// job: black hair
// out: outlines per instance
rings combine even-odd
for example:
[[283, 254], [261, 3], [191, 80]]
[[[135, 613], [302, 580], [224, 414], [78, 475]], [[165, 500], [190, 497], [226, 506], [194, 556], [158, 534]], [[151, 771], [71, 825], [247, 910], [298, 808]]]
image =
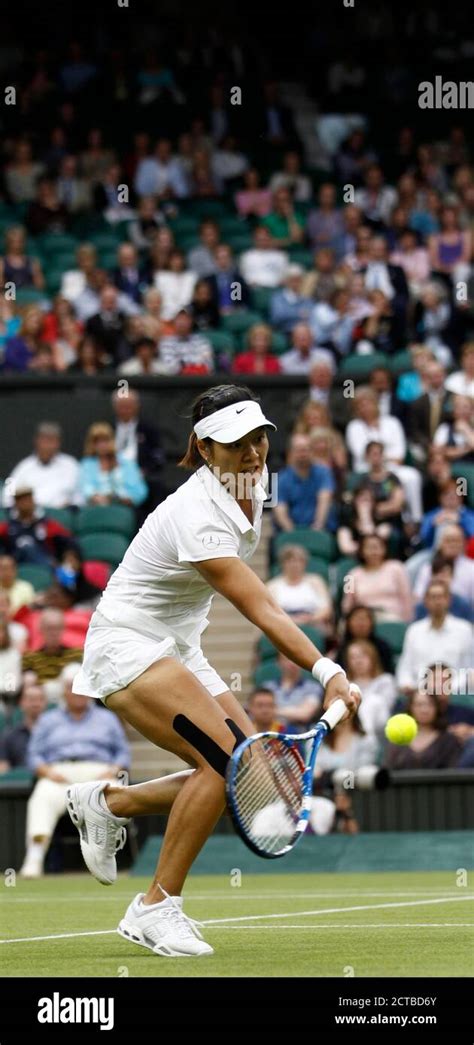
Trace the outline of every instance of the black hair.
[[[222, 384], [211, 388], [200, 394], [194, 401], [191, 408], [191, 420], [193, 426], [199, 421], [230, 405], [249, 400], [260, 401], [248, 387], [229, 384]], [[197, 446], [197, 437], [194, 430], [189, 437], [186, 453], [178, 463], [178, 467], [193, 469], [200, 467], [204, 462]], [[210, 444], [212, 440], [205, 440]]]

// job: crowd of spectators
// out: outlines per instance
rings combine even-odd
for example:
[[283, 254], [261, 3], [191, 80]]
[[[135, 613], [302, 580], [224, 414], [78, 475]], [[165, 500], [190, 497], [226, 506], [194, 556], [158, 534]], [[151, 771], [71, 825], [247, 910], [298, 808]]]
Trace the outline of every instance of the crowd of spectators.
[[[235, 40], [224, 76], [212, 45], [206, 75], [191, 104], [195, 73], [189, 40], [169, 63], [152, 44], [133, 71], [118, 49], [107, 72], [85, 46], [73, 40], [63, 61], [41, 49], [17, 78], [23, 130], [8, 112], [0, 162], [0, 281], [7, 291], [0, 301], [0, 378], [29, 374], [152, 378], [158, 395], [165, 376], [204, 374], [221, 381], [262, 375], [299, 378], [305, 396], [289, 414], [289, 433], [273, 516], [269, 592], [342, 665], [364, 693], [360, 715], [329, 738], [320, 767], [325, 782], [334, 770], [376, 763], [392, 768], [474, 767], [473, 646], [474, 594], [474, 156], [460, 123], [427, 139], [416, 121], [399, 123], [383, 141], [367, 117], [354, 123], [342, 114], [365, 96], [363, 71], [336, 60], [328, 70], [326, 102], [339, 121], [335, 137], [321, 121], [315, 162], [314, 133], [298, 117], [298, 106], [265, 69], [252, 110], [231, 104], [227, 81], [238, 74], [240, 44]], [[105, 776], [128, 766], [128, 754], [114, 735], [113, 716], [70, 694], [71, 671], [80, 660], [88, 622], [115, 560], [101, 552], [100, 530], [110, 533], [112, 515], [93, 518], [88, 512], [114, 510], [116, 562], [145, 514], [161, 499], [165, 455], [159, 431], [141, 416], [139, 393], [131, 387], [112, 396], [114, 425], [98, 417], [83, 434], [83, 456], [72, 455], [52, 414], [37, 427], [31, 455], [18, 461], [3, 481], [0, 538], [0, 772], [28, 766], [39, 779], [30, 801], [26, 873], [40, 873], [48, 843], [64, 804], [65, 781], [78, 774], [64, 763], [76, 731], [85, 742], [73, 764], [96, 762]], [[287, 659], [261, 659], [248, 709], [258, 727], [303, 731], [317, 719], [323, 702], [320, 687]], [[411, 712], [420, 727], [412, 744], [399, 749], [384, 742], [383, 726], [393, 709]], [[334, 809], [345, 831], [358, 830], [348, 797], [338, 791]], [[106, 84], [104, 96], [91, 125], [90, 100]], [[102, 727], [110, 732], [110, 752], [98, 744]]]

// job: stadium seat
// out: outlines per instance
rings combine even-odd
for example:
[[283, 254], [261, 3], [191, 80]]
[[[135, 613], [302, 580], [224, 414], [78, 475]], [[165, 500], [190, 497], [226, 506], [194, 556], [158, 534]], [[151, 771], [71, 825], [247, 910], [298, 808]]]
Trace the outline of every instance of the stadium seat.
[[45, 514], [50, 518], [54, 520], [72, 532], [74, 528], [74, 514], [72, 510], [68, 508], [59, 509], [46, 507], [45, 510]]
[[98, 259], [99, 267], [109, 271], [115, 269], [117, 265], [117, 244], [114, 248], [101, 250], [98, 255]]
[[226, 241], [232, 249], [235, 255], [238, 255], [253, 248], [253, 238], [251, 233], [241, 232], [238, 233], [234, 233], [226, 237]]
[[263, 317], [259, 312], [252, 310], [243, 308], [222, 317], [222, 326], [225, 331], [237, 335], [247, 331], [254, 324], [263, 322]]
[[290, 532], [279, 534], [275, 542], [276, 551], [278, 552], [282, 546], [289, 543], [302, 545], [310, 555], [324, 558], [327, 562], [331, 562], [335, 558], [336, 552], [336, 543], [334, 537], [330, 534], [324, 531], [319, 531], [302, 528], [297, 528]]
[[121, 561], [128, 547], [129, 541], [122, 535], [118, 533], [112, 533], [96, 532], [85, 535], [80, 538], [79, 542], [82, 554], [84, 558], [97, 560], [109, 563], [115, 566]]
[[455, 478], [464, 478], [467, 483], [467, 490], [466, 503], [468, 507], [474, 509], [474, 464], [468, 463], [457, 462], [452, 464], [452, 473]]
[[75, 252], [78, 246], [78, 242], [74, 236], [63, 233], [49, 233], [38, 237], [36, 243], [42, 254], [47, 255], [52, 261], [58, 255], [66, 251]]
[[2, 786], [9, 783], [27, 782], [33, 784], [33, 776], [30, 770], [22, 766], [18, 766], [10, 769], [1, 775], [1, 782]]
[[[278, 650], [264, 634], [258, 641], [257, 648], [259, 657], [262, 661], [266, 661], [278, 654]], [[322, 632], [310, 625], [300, 625], [300, 628], [307, 636], [318, 648], [323, 653], [326, 648], [326, 639]]]
[[270, 658], [258, 665], [253, 674], [253, 679], [255, 687], [265, 686], [266, 683], [275, 681], [279, 681], [281, 673], [278, 664], [277, 658]]
[[104, 232], [97, 232], [90, 235], [89, 242], [93, 244], [98, 252], [115, 251], [120, 244], [119, 237], [112, 232], [102, 231]]
[[47, 567], [39, 565], [25, 563], [18, 566], [18, 577], [23, 580], [31, 583], [35, 591], [43, 591], [51, 586], [53, 579], [53, 575], [51, 570]]
[[188, 215], [180, 215], [170, 221], [170, 227], [176, 237], [184, 235], [195, 235], [199, 236], [199, 221], [196, 216]]
[[288, 254], [291, 262], [300, 265], [306, 269], [312, 269], [314, 262], [314, 252], [298, 246], [293, 246], [288, 249]]
[[365, 473], [357, 472], [347, 472], [345, 477], [344, 490], [352, 493], [356, 488], [362, 481]]
[[212, 218], [218, 221], [221, 217], [226, 215], [227, 211], [227, 207], [225, 201], [220, 199], [188, 199], [179, 201], [180, 214], [194, 215], [200, 221], [208, 217]]
[[388, 356], [388, 368], [393, 376], [397, 376], [404, 372], [411, 371], [413, 367], [410, 351], [404, 350]]
[[350, 571], [359, 564], [358, 559], [354, 557], [345, 556], [338, 559], [330, 568], [331, 588], [335, 601], [339, 604], [344, 593], [343, 588], [345, 578]]
[[237, 346], [236, 341], [229, 332], [218, 330], [206, 330], [203, 335], [210, 343], [216, 352], [225, 352], [231, 355], [235, 353]]
[[[310, 555], [307, 567], [307, 572], [317, 574], [323, 578], [328, 584], [329, 580], [329, 565], [327, 561], [320, 557]], [[271, 567], [270, 573], [271, 577], [282, 575], [278, 562]]]
[[239, 216], [232, 214], [226, 214], [219, 220], [219, 224], [221, 232], [221, 236], [223, 240], [227, 240], [230, 236], [244, 233], [248, 233], [251, 231], [247, 221]]
[[252, 290], [252, 298], [255, 309], [267, 317], [268, 317], [271, 300], [275, 292], [273, 288], [261, 287], [254, 287]]
[[56, 295], [59, 291], [62, 283], [63, 269], [55, 266], [47, 266], [45, 274], [47, 292], [52, 296]]
[[[74, 529], [76, 534], [82, 537], [92, 533], [96, 534], [103, 533], [119, 534], [124, 537], [130, 538], [136, 530], [136, 517], [133, 509], [125, 505], [114, 505], [106, 506], [92, 505], [81, 508], [76, 517]], [[101, 559], [100, 555], [95, 555], [87, 558]]]
[[397, 655], [401, 653], [403, 646], [404, 639], [407, 628], [407, 624], [403, 622], [393, 621], [377, 623], [375, 630], [377, 635], [388, 643], [393, 652]]
[[42, 302], [47, 296], [46, 290], [39, 290], [32, 287], [20, 288], [16, 291], [16, 304], [19, 306], [25, 306]]
[[200, 244], [200, 239], [198, 233], [189, 233], [181, 234], [176, 237], [176, 242], [177, 248], [186, 254]]
[[289, 347], [288, 342], [286, 335], [281, 332], [272, 329], [271, 351], [276, 355], [281, 355], [288, 351]]
[[337, 376], [339, 380], [350, 378], [356, 380], [368, 377], [374, 368], [379, 367], [388, 367], [388, 358], [384, 353], [378, 352], [365, 355], [351, 354], [343, 359], [337, 371]]

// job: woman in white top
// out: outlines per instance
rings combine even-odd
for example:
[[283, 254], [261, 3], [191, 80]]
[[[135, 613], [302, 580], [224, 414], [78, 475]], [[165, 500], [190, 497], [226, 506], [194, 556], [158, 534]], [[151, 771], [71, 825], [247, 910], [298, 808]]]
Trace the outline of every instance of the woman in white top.
[[307, 573], [308, 555], [305, 548], [295, 543], [285, 545], [281, 550], [278, 557], [282, 572], [267, 583], [267, 588], [280, 607], [288, 613], [296, 624], [309, 624], [319, 628], [325, 634], [329, 634], [332, 624], [332, 607], [330, 595], [325, 581], [317, 573]]
[[350, 680], [358, 685], [362, 694], [362, 700], [359, 712], [359, 717], [365, 732], [383, 738], [385, 725], [395, 703], [397, 695], [397, 686], [393, 675], [383, 671], [378, 652], [374, 644], [368, 641], [360, 640], [349, 643], [347, 649], [347, 672]]
[[360, 701], [351, 694], [342, 668], [323, 656], [271, 596], [263, 583], [246, 564], [258, 544], [267, 475], [268, 427], [272, 428], [250, 389], [225, 384], [202, 393], [192, 407], [193, 430], [181, 466], [195, 469], [195, 474], [150, 514], [110, 580], [93, 617], [86, 640], [83, 667], [74, 680], [74, 690], [107, 702], [107, 706], [159, 747], [169, 750], [195, 768], [127, 788], [97, 781], [68, 788], [68, 809], [81, 834], [81, 848], [88, 867], [103, 884], [112, 884], [116, 877], [115, 851], [124, 844], [124, 826], [131, 816], [170, 812], [156, 873], [146, 895], [139, 894], [131, 903], [118, 929], [123, 937], [165, 956], [199, 955], [212, 952], [182, 911], [181, 891], [190, 867], [225, 808], [224, 776], [230, 753], [254, 728], [234, 694], [205, 659], [200, 644], [215, 589], [225, 596], [285, 654], [313, 675], [325, 689], [325, 707], [341, 695], [352, 714]]
[[353, 471], [360, 472], [367, 470], [366, 449], [369, 443], [375, 441], [383, 444], [386, 463], [397, 476], [402, 484], [406, 495], [407, 505], [412, 521], [419, 522], [422, 516], [421, 475], [417, 469], [403, 464], [407, 449], [405, 435], [400, 421], [392, 415], [381, 415], [378, 395], [371, 386], [358, 386], [354, 395], [354, 405], [355, 417], [348, 423], [345, 435], [346, 443], [352, 457]]
[[2, 696], [10, 697], [14, 696], [21, 688], [22, 659], [21, 654], [12, 641], [9, 626], [8, 617], [4, 614], [0, 614], [0, 707], [3, 705]]
[[181, 251], [176, 249], [171, 252], [169, 260], [169, 270], [161, 270], [154, 276], [154, 285], [161, 295], [162, 303], [162, 318], [167, 321], [173, 320], [179, 311], [191, 304], [195, 285], [197, 278], [197, 274], [185, 268], [185, 257]]

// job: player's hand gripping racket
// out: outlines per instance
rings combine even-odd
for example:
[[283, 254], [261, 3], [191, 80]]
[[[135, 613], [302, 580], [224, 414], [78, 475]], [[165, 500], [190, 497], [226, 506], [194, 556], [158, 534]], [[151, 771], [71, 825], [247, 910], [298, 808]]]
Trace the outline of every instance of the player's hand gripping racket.
[[[306, 733], [297, 735], [268, 732], [256, 734], [244, 740], [231, 755], [226, 772], [226, 791], [228, 805], [236, 830], [249, 848], [262, 857], [271, 859], [283, 856], [292, 849], [304, 833], [309, 821], [314, 771], [317, 753], [323, 739], [339, 722], [348, 709], [343, 699], [335, 699], [313, 729]], [[303, 741], [312, 741], [305, 764], [298, 746]]]

